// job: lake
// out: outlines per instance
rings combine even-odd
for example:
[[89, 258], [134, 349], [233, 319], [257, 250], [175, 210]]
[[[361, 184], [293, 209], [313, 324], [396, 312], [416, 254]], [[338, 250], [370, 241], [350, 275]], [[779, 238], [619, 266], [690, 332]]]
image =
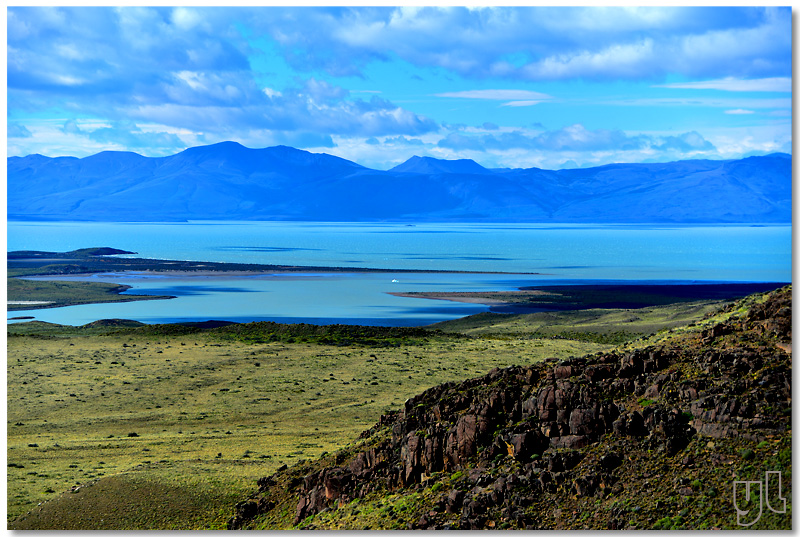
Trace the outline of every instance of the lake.
[[550, 225], [538, 224], [435, 224], [260, 222], [113, 223], [44, 222], [8, 222], [8, 250], [67, 251], [83, 247], [106, 246], [137, 252], [140, 257], [227, 262], [397, 269], [503, 272], [508, 274], [406, 273], [287, 274], [229, 277], [106, 275], [91, 279], [129, 284], [135, 294], [168, 294], [180, 297], [173, 300], [78, 306], [13, 312], [8, 316], [31, 315], [43, 321], [77, 325], [103, 318], [127, 318], [149, 323], [211, 320], [303, 322], [390, 325], [422, 325], [488, 310], [485, 306], [391, 296], [387, 292], [511, 290], [524, 285], [613, 282], [791, 282], [791, 226]]

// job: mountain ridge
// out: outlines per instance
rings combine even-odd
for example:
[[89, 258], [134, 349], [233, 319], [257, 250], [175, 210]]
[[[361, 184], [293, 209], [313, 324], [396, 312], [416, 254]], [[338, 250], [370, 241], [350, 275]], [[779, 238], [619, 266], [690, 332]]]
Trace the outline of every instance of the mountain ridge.
[[689, 160], [664, 163], [619, 163], [590, 168], [547, 170], [537, 168], [487, 169], [471, 159], [448, 160], [415, 156], [388, 171], [375, 170], [327, 153], [313, 153], [283, 145], [252, 150], [234, 141], [190, 148], [167, 157], [146, 157], [133, 152], [106, 151], [82, 158], [33, 155], [7, 158], [9, 220], [141, 221], [234, 220], [524, 222], [551, 223], [791, 223], [791, 156], [781, 153], [734, 160]]
[[403, 163], [388, 170], [390, 172], [415, 173], [425, 173], [429, 174], [440, 173], [472, 173], [481, 174], [492, 173], [490, 170], [482, 166], [473, 160], [467, 159], [448, 160], [431, 157], [422, 157], [414, 155]]

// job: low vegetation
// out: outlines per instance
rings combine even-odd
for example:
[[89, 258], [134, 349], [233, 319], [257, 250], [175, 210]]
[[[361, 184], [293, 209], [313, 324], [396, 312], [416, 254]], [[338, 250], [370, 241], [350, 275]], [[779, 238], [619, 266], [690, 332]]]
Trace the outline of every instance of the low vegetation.
[[473, 336], [498, 338], [511, 337], [530, 339], [570, 339], [616, 345], [638, 338], [652, 335], [661, 330], [677, 329], [696, 322], [716, 312], [723, 302], [708, 300], [673, 304], [668, 307], [650, 307], [635, 309], [596, 309], [518, 314], [483, 313], [459, 319], [434, 324], [429, 327], [449, 333], [459, 333]]
[[[371, 425], [382, 413], [402, 405], [405, 399], [431, 386], [451, 380], [470, 378], [489, 369], [551, 356], [568, 357], [607, 348], [602, 345], [566, 340], [475, 339], [411, 329], [353, 328], [326, 329], [268, 323], [203, 330], [175, 325], [125, 327], [116, 322], [68, 328], [39, 322], [8, 326], [8, 514], [10, 522], [43, 502], [70, 497], [68, 513], [80, 508], [72, 498], [101, 496], [111, 503], [129, 501], [124, 484], [135, 481], [141, 494], [150, 485], [154, 496], [166, 486], [179, 501], [170, 503], [177, 510], [152, 512], [147, 520], [116, 511], [97, 517], [59, 514], [50, 527], [145, 529], [180, 527], [187, 529], [222, 527], [238, 497], [251, 489], [255, 480], [281, 466], [339, 448]], [[95, 513], [103, 510], [93, 500], [84, 508]], [[27, 523], [21, 519], [11, 526], [22, 528]]]
[[74, 305], [113, 302], [126, 302], [140, 300], [153, 300], [175, 298], [170, 296], [124, 295], [120, 294], [131, 287], [111, 283], [93, 282], [49, 281], [22, 279], [16, 276], [24, 275], [29, 271], [19, 270], [9, 271], [7, 282], [7, 310], [12, 311], [24, 310], [33, 308], [41, 308], [60, 307]]
[[[358, 442], [320, 460], [304, 462], [262, 478], [252, 496], [238, 505], [229, 528], [266, 529], [584, 529], [790, 529], [792, 525], [791, 336], [791, 286], [767, 295], [748, 297], [700, 323], [606, 352], [571, 360], [548, 360], [544, 363], [493, 370], [478, 378], [436, 386], [408, 400], [400, 412], [384, 415]], [[749, 496], [742, 488], [745, 482], [751, 487]]]
[[[8, 515], [10, 528], [194, 529], [223, 528], [235, 505], [252, 490], [256, 479], [304, 459], [309, 460], [345, 446], [386, 412], [402, 407], [405, 400], [434, 385], [475, 377], [491, 369], [551, 358], [563, 359], [612, 349], [612, 345], [585, 337], [568, 338], [575, 329], [574, 311], [537, 317], [537, 338], [524, 335], [532, 320], [518, 326], [519, 316], [467, 318], [465, 334], [433, 329], [295, 325], [267, 323], [221, 326], [143, 325], [129, 321], [111, 320], [75, 328], [36, 322], [8, 325]], [[629, 335], [654, 334], [680, 320], [700, 320], [714, 305], [656, 307], [625, 324]], [[581, 318], [587, 333], [600, 334], [631, 312], [611, 310]], [[140, 513], [154, 497], [170, 498], [161, 510]]]
[[[7, 353], [7, 506], [9, 529], [223, 529], [238, 504], [252, 493], [256, 480], [287, 466], [290, 481], [326, 461], [336, 460], [365, 442], [356, 438], [386, 413], [401, 408], [406, 400], [433, 386], [473, 378], [491, 369], [622, 349], [637, 348], [687, 332], [695, 332], [716, 321], [746, 312], [747, 303], [738, 303], [718, 313], [723, 301], [678, 301], [669, 305], [627, 309], [587, 309], [519, 314], [487, 313], [422, 328], [292, 325], [278, 323], [149, 325], [123, 320], [105, 320], [78, 327], [32, 322], [8, 325]], [[121, 258], [116, 255], [131, 253], [105, 248], [91, 248], [68, 253], [22, 252], [9, 254], [8, 301], [47, 302], [37, 307], [170, 297], [121, 295], [126, 286], [104, 283], [27, 280], [18, 276], [65, 274], [122, 270], [295, 270], [299, 267], [252, 266]], [[448, 492], [465, 478], [461, 471], [431, 480], [430, 487], [396, 497], [377, 495], [356, 501], [351, 511], [341, 510], [303, 520], [299, 527], [404, 527], [429, 505], [430, 496]], [[264, 527], [290, 527], [293, 514], [289, 505], [260, 520]], [[774, 446], [738, 445], [729, 449], [749, 449], [757, 458]], [[659, 527], [681, 527], [681, 520], [662, 520]], [[27, 304], [9, 304], [9, 310], [29, 308]], [[562, 306], [576, 297], [559, 298]], [[641, 408], [654, 402], [642, 397]], [[582, 298], [597, 300], [596, 292]]]

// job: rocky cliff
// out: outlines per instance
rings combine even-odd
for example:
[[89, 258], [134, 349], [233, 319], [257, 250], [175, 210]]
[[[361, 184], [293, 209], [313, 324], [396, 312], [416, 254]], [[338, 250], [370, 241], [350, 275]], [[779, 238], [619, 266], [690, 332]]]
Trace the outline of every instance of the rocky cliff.
[[766, 471], [781, 471], [783, 496], [789, 499], [785, 514], [766, 506], [756, 528], [791, 528], [791, 287], [761, 296], [748, 297], [705, 323], [676, 334], [660, 343], [635, 349], [494, 370], [480, 378], [437, 386], [407, 401], [402, 410], [384, 416], [354, 444], [319, 461], [307, 461], [260, 480], [258, 493], [238, 506], [229, 528], [265, 528], [295, 526], [307, 528], [390, 529], [579, 528], [594, 529], [735, 528], [739, 525], [733, 500], [734, 480], [764, 480]]

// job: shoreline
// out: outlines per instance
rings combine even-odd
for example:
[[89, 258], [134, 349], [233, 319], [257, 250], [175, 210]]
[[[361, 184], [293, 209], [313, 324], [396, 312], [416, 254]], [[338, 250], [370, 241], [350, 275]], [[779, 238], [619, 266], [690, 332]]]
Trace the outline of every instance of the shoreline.
[[[399, 297], [414, 298], [423, 298], [431, 300], [441, 300], [465, 303], [488, 305], [506, 305], [512, 303], [511, 297], [531, 297], [552, 296], [552, 293], [537, 290], [533, 291], [529, 291], [519, 290], [520, 291], [474, 292], [389, 292], [388, 294]], [[495, 297], [496, 294], [502, 296], [507, 295], [509, 299]]]
[[139, 270], [135, 269], [60, 273], [44, 273], [10, 276], [21, 279], [37, 279], [44, 280], [50, 278], [67, 277], [65, 278], [76, 277], [126, 275], [157, 276], [162, 275], [168, 277], [240, 277], [285, 274], [410, 274], [459, 274], [498, 275], [544, 276], [548, 273], [530, 272], [479, 271], [442, 270], [416, 269], [383, 269], [373, 268], [339, 267], [292, 266], [266, 270], [185, 270], [175, 269], [153, 270]]
[[[476, 271], [422, 269], [386, 269], [380, 268], [282, 265], [140, 258], [136, 257], [122, 258], [115, 255], [136, 253], [107, 247], [100, 247], [61, 252], [31, 251], [12, 251], [7, 253], [7, 312], [31, 311], [81, 305], [170, 299], [178, 297], [165, 295], [123, 295], [122, 293], [131, 287], [114, 280], [115, 277], [216, 278], [242, 278], [273, 275], [336, 274], [490, 274], [506, 275], [538, 276], [543, 274], [532, 272]], [[54, 289], [33, 291], [11, 282], [27, 281], [70, 282], [71, 289], [63, 292]], [[104, 276], [118, 287], [111, 289], [98, 288], [90, 278]]]
[[[39, 304], [14, 304], [14, 302], [32, 302], [30, 301], [7, 301], [7, 313], [15, 313], [74, 306], [102, 304], [111, 304], [142, 301], [167, 300], [179, 298], [177, 296], [159, 295], [123, 295], [119, 292], [110, 296], [118, 297], [106, 301], [66, 302], [49, 301]], [[19, 320], [9, 316], [6, 320]]]
[[121, 258], [111, 255], [101, 256], [90, 253], [78, 255], [74, 252], [36, 252], [42, 255], [33, 255], [26, 251], [13, 251], [7, 253], [7, 270], [24, 271], [26, 274], [10, 274], [9, 277], [27, 276], [84, 275], [123, 272], [204, 274], [211, 275], [239, 274], [243, 275], [291, 273], [408, 273], [469, 274], [516, 274], [530, 276], [548, 274], [539, 272], [499, 271], [486, 271], [389, 268], [289, 265], [241, 263], [140, 258]]
[[548, 311], [562, 311], [596, 309], [634, 309], [685, 302], [716, 301], [728, 301], [757, 293], [773, 291], [792, 282], [758, 282], [754, 283], [697, 283], [651, 284], [633, 283], [556, 285], [552, 286], [527, 286], [515, 291], [475, 292], [389, 292], [392, 296], [488, 305], [492, 313], [521, 314]]
[[[281, 265], [269, 265], [128, 258], [99, 255], [108, 252], [124, 252], [108, 248], [92, 248], [63, 253], [43, 252], [9, 252], [7, 312], [15, 312], [94, 304], [172, 299], [177, 297], [169, 295], [144, 295], [122, 294], [132, 287], [118, 281], [124, 278], [227, 279], [277, 276], [301, 278], [305, 275], [330, 274], [452, 274], [548, 276], [537, 272], [477, 271]], [[406, 298], [421, 298], [487, 306], [493, 313], [531, 313], [539, 311], [555, 311], [597, 309], [632, 309], [683, 302], [733, 299], [759, 292], [771, 291], [788, 284], [772, 282], [751, 283], [672, 281], [649, 282], [636, 280], [600, 283], [596, 280], [560, 281], [549, 285], [545, 282], [508, 291], [452, 292], [423, 291], [385, 292], [392, 296]], [[25, 281], [66, 282], [63, 286], [26, 286], [21, 283]], [[93, 277], [106, 280], [97, 282]]]

